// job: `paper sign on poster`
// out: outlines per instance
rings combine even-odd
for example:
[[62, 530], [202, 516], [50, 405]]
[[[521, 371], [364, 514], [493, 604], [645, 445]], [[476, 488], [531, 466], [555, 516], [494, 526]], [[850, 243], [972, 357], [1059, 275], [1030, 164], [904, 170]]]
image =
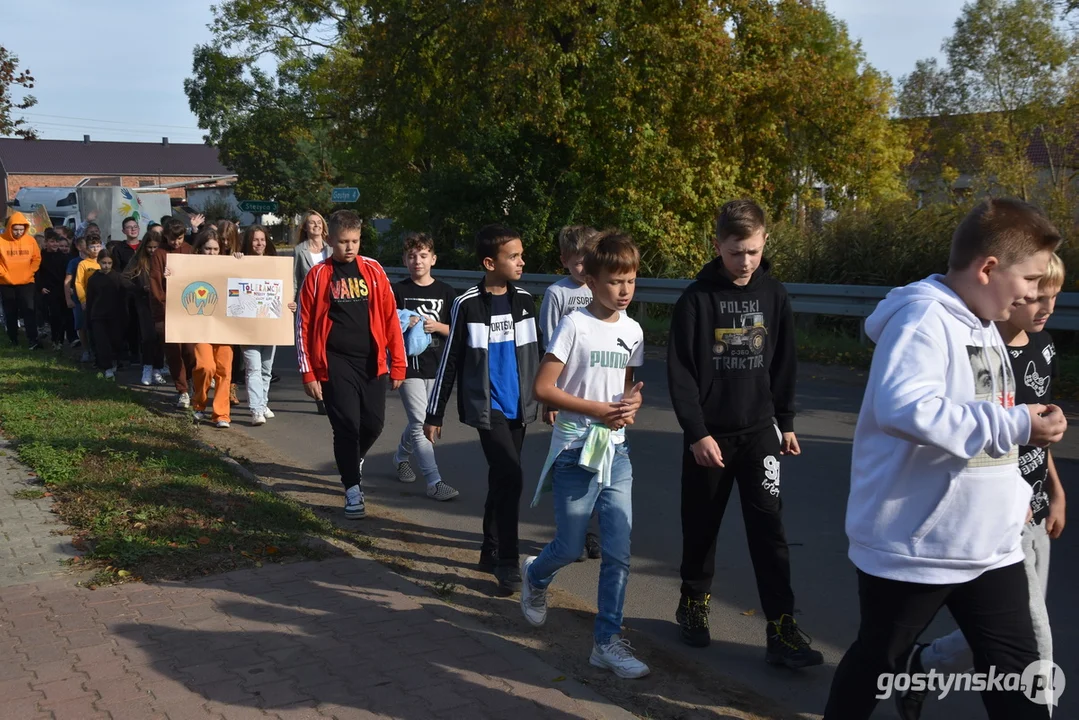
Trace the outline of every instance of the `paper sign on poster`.
[[268, 345], [291, 346], [295, 341], [295, 314], [287, 308], [288, 299], [295, 297], [292, 260], [286, 257], [246, 256], [240, 259], [230, 256], [206, 256], [169, 254], [167, 265], [171, 273], [166, 280], [166, 305], [165, 340], [169, 343], [202, 343], [240, 345]]

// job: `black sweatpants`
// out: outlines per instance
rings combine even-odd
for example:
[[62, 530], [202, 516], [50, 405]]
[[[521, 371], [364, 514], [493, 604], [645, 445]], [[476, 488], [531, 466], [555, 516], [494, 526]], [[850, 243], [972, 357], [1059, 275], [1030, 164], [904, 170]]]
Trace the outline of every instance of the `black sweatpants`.
[[113, 368], [119, 358], [127, 352], [124, 347], [126, 326], [126, 317], [121, 320], [113, 319], [91, 319], [89, 323], [90, 335], [94, 348], [96, 364], [99, 369], [105, 370]]
[[74, 335], [74, 324], [70, 309], [67, 306], [62, 291], [55, 291], [47, 295], [41, 295], [41, 300], [46, 309], [47, 317], [51, 333], [51, 339], [53, 343], [63, 343], [69, 332]]
[[[995, 674], [1020, 673], [1039, 658], [1029, 607], [1027, 576], [1023, 562], [990, 571], [964, 584], [928, 585], [883, 579], [858, 571], [859, 596], [861, 620], [858, 636], [841, 661], [834, 676], [824, 720], [860, 720], [869, 718], [885, 688], [880, 685], [881, 674], [906, 671], [899, 664], [940, 609], [946, 605], [973, 651], [976, 673], [989, 673], [992, 666]], [[990, 720], [1022, 720], [1049, 717], [1047, 706], [1034, 703], [1021, 691], [1000, 689], [983, 692], [982, 699]]]
[[35, 304], [37, 292], [34, 283], [19, 285], [0, 285], [0, 300], [3, 306], [8, 337], [13, 344], [18, 344], [18, 320], [23, 319], [25, 333], [30, 345], [36, 344], [38, 337], [38, 331]]
[[127, 308], [126, 319], [126, 325], [124, 329], [123, 358], [134, 362], [138, 360], [140, 365], [148, 362], [141, 359], [143, 346], [141, 339], [142, 329], [137, 309], [138, 299], [129, 295], [126, 299]]
[[152, 311], [148, 302], [135, 298], [134, 304], [136, 318], [139, 328], [139, 336], [141, 344], [141, 359], [143, 365], [152, 365], [154, 369], [159, 370], [164, 367], [164, 346], [163, 339], [159, 336], [153, 318]]
[[333, 450], [342, 482], [346, 490], [355, 485], [362, 485], [361, 462], [381, 434], [384, 424], [388, 375], [372, 376], [368, 363], [327, 352], [329, 380], [321, 383], [324, 404], [333, 432]]
[[710, 593], [714, 574], [717, 537], [733, 486], [737, 483], [749, 550], [756, 578], [761, 605], [768, 621], [777, 620], [783, 615], [794, 615], [794, 595], [791, 587], [789, 551], [781, 516], [780, 465], [781, 438], [777, 427], [771, 425], [758, 432], [734, 437], [717, 439], [725, 467], [708, 469], [697, 464], [688, 443], [684, 446], [681, 488], [681, 510], [683, 545], [681, 571], [681, 593], [698, 600]]
[[479, 439], [489, 467], [488, 480], [488, 491], [484, 510], [482, 551], [497, 554], [500, 565], [516, 567], [519, 557], [518, 537], [519, 507], [523, 484], [523, 472], [521, 462], [521, 455], [526, 428], [519, 420], [507, 420], [501, 412], [491, 410], [491, 430], [478, 429]]

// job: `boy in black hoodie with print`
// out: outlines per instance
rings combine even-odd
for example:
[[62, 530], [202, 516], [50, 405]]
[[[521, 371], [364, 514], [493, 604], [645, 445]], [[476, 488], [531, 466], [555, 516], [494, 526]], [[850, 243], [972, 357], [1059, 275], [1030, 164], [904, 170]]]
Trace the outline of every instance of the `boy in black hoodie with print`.
[[796, 373], [796, 348], [792, 309], [784, 286], [769, 275], [769, 264], [762, 256], [767, 238], [764, 211], [750, 200], [736, 200], [726, 204], [719, 213], [715, 245], [718, 257], [704, 267], [679, 300], [674, 311], [668, 347], [668, 378], [673, 407], [684, 434], [681, 501], [683, 544], [681, 597], [676, 615], [683, 641], [697, 648], [710, 644], [708, 613], [718, 531], [732, 488], [737, 482], [749, 548], [767, 626], [767, 662], [794, 668], [823, 664], [823, 654], [813, 649], [795, 622], [788, 547], [781, 517], [779, 456], [801, 454], [793, 429]]
[[64, 294], [64, 281], [69, 255], [61, 250], [58, 236], [55, 230], [48, 228], [45, 232], [45, 251], [42, 255], [42, 262], [35, 276], [37, 287], [47, 314], [54, 350], [58, 351], [63, 349], [63, 342], [67, 323], [66, 319], [68, 311]]

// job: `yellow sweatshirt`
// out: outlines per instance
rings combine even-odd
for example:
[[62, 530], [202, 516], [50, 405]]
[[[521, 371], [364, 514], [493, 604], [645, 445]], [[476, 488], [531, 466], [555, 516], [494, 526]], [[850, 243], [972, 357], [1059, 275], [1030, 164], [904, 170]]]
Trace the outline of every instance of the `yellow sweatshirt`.
[[87, 282], [94, 272], [99, 270], [100, 266], [97, 260], [88, 258], [79, 263], [77, 267], [76, 275], [74, 283], [77, 295], [81, 304], [85, 307], [86, 303], [86, 292]]
[[[8, 219], [6, 231], [0, 235], [0, 285], [24, 285], [34, 283], [35, 275], [41, 264], [41, 251], [36, 239], [29, 233], [30, 222], [21, 212], [14, 212]], [[13, 228], [18, 225], [26, 226], [23, 235], [16, 239], [13, 235]]]

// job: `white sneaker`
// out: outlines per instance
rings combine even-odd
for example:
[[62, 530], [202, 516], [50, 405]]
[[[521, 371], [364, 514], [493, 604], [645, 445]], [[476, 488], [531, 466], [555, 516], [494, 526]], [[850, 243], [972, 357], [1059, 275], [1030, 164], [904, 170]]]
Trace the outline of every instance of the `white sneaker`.
[[91, 362], [91, 356], [89, 351], [84, 351], [80, 358], [80, 363], [87, 363]]
[[197, 424], [205, 421], [209, 419], [209, 416], [203, 411], [196, 411], [193, 415], [194, 420]]
[[525, 618], [533, 627], [541, 627], [545, 624], [547, 613], [547, 589], [533, 587], [528, 579], [528, 570], [537, 557], [527, 555], [522, 561], [520, 569], [522, 581], [520, 595], [520, 607]]
[[212, 378], [211, 381], [210, 386], [210, 390], [215, 389], [216, 385], [216, 378]]
[[115, 380], [115, 372], [116, 372], [114, 368], [110, 368], [105, 371], [104, 376], [106, 380]]
[[141, 384], [144, 386], [150, 386], [153, 381], [152, 374], [153, 376], [153, 369], [151, 365], [144, 365], [142, 371]]
[[345, 515], [347, 519], [358, 519], [365, 517], [365, 508], [364, 497], [359, 485], [354, 485], [346, 490], [345, 499]]
[[216, 422], [216, 427], [220, 429], [225, 429], [230, 428], [230, 422], [225, 420], [220, 420]]
[[602, 645], [594, 644], [589, 661], [592, 666], [609, 669], [619, 677], [626, 679], [633, 679], [643, 677], [649, 674], [650, 670], [647, 665], [634, 657], [630, 643], [619, 635], [613, 635], [608, 644]]
[[268, 407], [263, 409], [263, 415], [267, 420], [275, 418], [275, 415]]
[[189, 393], [180, 393], [177, 404], [177, 408], [186, 409], [190, 408], [190, 397]]
[[260, 426], [266, 424], [266, 416], [262, 413], [255, 413], [252, 415], [251, 426]]
[[169, 381], [165, 378], [161, 372], [154, 371], [152, 375], [152, 384], [154, 385], [161, 386], [169, 384]]

